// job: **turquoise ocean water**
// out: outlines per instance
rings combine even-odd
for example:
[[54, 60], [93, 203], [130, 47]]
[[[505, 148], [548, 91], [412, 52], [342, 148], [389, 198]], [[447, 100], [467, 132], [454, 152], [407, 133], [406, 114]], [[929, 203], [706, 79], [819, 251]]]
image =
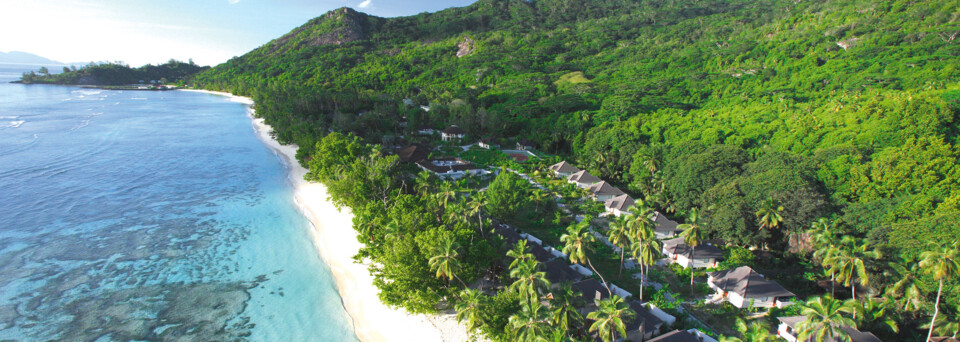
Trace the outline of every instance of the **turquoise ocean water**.
[[243, 105], [219, 96], [185, 92], [108, 91], [73, 87], [7, 84], [23, 71], [0, 66], [0, 340], [35, 340], [104, 341], [151, 340], [356, 341], [331, 275], [311, 242], [309, 222], [296, 210], [284, 162], [256, 138]]

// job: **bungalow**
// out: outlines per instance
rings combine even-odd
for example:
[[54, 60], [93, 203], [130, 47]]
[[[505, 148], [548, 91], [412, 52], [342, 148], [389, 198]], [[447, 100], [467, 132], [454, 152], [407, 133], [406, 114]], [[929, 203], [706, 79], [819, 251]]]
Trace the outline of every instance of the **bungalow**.
[[415, 163], [423, 160], [428, 158], [430, 153], [432, 149], [429, 145], [421, 144], [413, 144], [399, 150], [397, 154], [401, 161], [404, 162]]
[[456, 125], [453, 125], [442, 131], [441, 137], [443, 141], [459, 141], [465, 137], [465, 131]]
[[658, 211], [654, 211], [652, 219], [655, 224], [655, 234], [658, 239], [664, 239], [676, 236], [678, 233], [678, 223], [669, 219], [664, 215]]
[[627, 212], [628, 212], [629, 208], [634, 206], [635, 200], [631, 197], [625, 194], [609, 199], [604, 202], [607, 211], [618, 217]]
[[600, 181], [602, 182], [595, 183], [589, 186], [588, 190], [589, 190], [595, 200], [600, 201], [605, 201], [625, 194], [623, 191], [615, 187], [604, 181]]
[[759, 307], [777, 307], [781, 308], [793, 304], [790, 300], [796, 296], [775, 282], [767, 280], [759, 273], [748, 266], [742, 266], [734, 269], [712, 272], [708, 272], [708, 286], [733, 305], [739, 308], [744, 308], [748, 306]]
[[568, 282], [576, 282], [582, 279], [584, 277], [569, 266], [565, 260], [559, 258], [543, 263], [543, 269], [545, 270], [547, 278], [551, 283], [554, 288], [559, 287], [561, 283]]
[[516, 144], [516, 149], [524, 151], [529, 150], [534, 148], [534, 144], [531, 140], [527, 139], [520, 139]]
[[[798, 342], [797, 336], [799, 333], [796, 329], [797, 325], [807, 319], [807, 316], [791, 316], [789, 317], [779, 317], [780, 324], [778, 325], [777, 335], [789, 342]], [[852, 342], [881, 342], [881, 340], [870, 332], [862, 332], [850, 326], [844, 326], [840, 328], [849, 335]], [[827, 336], [823, 342], [839, 342], [843, 340], [831, 336]], [[815, 341], [815, 338], [809, 338], [806, 342], [810, 342]]]
[[565, 161], [561, 161], [560, 163], [555, 164], [548, 167], [549, 170], [553, 172], [555, 176], [567, 178], [572, 174], [581, 171], [580, 169], [570, 164]]
[[686, 331], [676, 330], [647, 341], [648, 342], [716, 342], [718, 341], [696, 329], [691, 329]]
[[438, 158], [436, 159], [427, 159], [421, 160], [415, 163], [422, 169], [432, 172], [442, 178], [458, 179], [468, 174], [473, 175], [482, 175], [490, 172], [477, 167], [473, 164], [458, 158]]
[[417, 132], [418, 135], [433, 135], [435, 134], [435, 130], [433, 128], [427, 127], [423, 126], [425, 127], [420, 127]]
[[580, 313], [585, 316], [589, 313], [594, 311], [597, 309], [596, 302], [598, 300], [610, 298], [610, 293], [606, 287], [601, 283], [594, 279], [587, 279], [582, 281], [574, 283], [572, 285], [573, 290], [580, 292], [582, 298], [586, 304], [583, 308], [580, 309]]
[[584, 170], [571, 174], [567, 179], [568, 183], [574, 183], [577, 187], [587, 189], [593, 184], [601, 181], [601, 179], [591, 174]]
[[695, 248], [690, 248], [684, 241], [682, 237], [663, 241], [663, 254], [678, 264], [686, 268], [691, 267], [696, 268], [717, 267], [719, 258], [723, 257], [723, 251], [716, 247], [710, 244], [704, 244], [700, 245]]
[[624, 323], [627, 334], [626, 340], [639, 342], [647, 340], [655, 336], [660, 334], [660, 330], [665, 322], [660, 319], [648, 310], [646, 306], [637, 301], [632, 301], [628, 303], [631, 310], [635, 312], [634, 318]]
[[555, 259], [556, 257], [540, 245], [535, 243], [528, 243], [529, 252], [533, 255], [535, 259], [542, 263]]
[[496, 139], [492, 137], [485, 137], [478, 141], [477, 145], [482, 148], [487, 149], [498, 148], [501, 146], [500, 145], [496, 143]]

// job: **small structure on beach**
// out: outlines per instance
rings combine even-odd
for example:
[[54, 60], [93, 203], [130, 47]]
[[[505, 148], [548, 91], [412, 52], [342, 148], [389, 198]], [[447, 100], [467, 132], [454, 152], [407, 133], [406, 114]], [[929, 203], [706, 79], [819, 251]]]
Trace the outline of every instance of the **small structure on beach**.
[[[802, 322], [807, 320], [807, 316], [791, 316], [787, 317], [777, 317], [780, 323], [777, 330], [777, 335], [785, 340], [789, 342], [798, 342], [797, 334], [799, 334], [796, 330], [797, 325]], [[863, 332], [847, 325], [840, 328], [849, 335], [852, 342], [881, 342], [881, 340], [870, 332]], [[843, 340], [832, 336], [826, 336], [824, 342], [839, 342]], [[813, 342], [816, 338], [811, 338], [803, 342]]]
[[473, 175], [481, 175], [488, 174], [489, 171], [484, 170], [471, 163], [458, 158], [438, 158], [434, 159], [427, 159], [421, 160], [415, 163], [422, 169], [432, 172], [442, 178], [458, 179], [468, 174]]
[[664, 215], [658, 211], [654, 211], [653, 216], [650, 218], [654, 221], [655, 227], [655, 234], [657, 239], [665, 239], [673, 237], [678, 234], [678, 229], [679, 223], [669, 219]]
[[742, 266], [734, 269], [712, 272], [708, 272], [708, 286], [716, 291], [718, 295], [736, 307], [740, 308], [753, 307], [776, 307], [781, 308], [793, 304], [792, 300], [796, 295], [788, 291], [776, 282], [765, 279], [763, 275], [755, 271], [748, 266]]
[[613, 198], [618, 196], [625, 195], [623, 191], [611, 185], [605, 181], [600, 181], [589, 186], [588, 189], [594, 199], [602, 202]]
[[624, 194], [619, 196], [609, 199], [604, 202], [605, 207], [608, 212], [618, 217], [629, 211], [629, 209], [635, 205], [635, 200], [628, 195]]
[[571, 174], [567, 179], [568, 183], [574, 184], [580, 188], [587, 189], [593, 184], [601, 181], [601, 179], [595, 176], [584, 170]]
[[458, 141], [464, 138], [466, 134], [465, 131], [456, 125], [452, 125], [442, 131], [441, 137], [443, 141]]
[[565, 161], [560, 162], [552, 165], [547, 168], [553, 172], [556, 177], [561, 177], [566, 178], [573, 174], [581, 171], [580, 169], [573, 165]]
[[723, 257], [723, 251], [716, 247], [710, 244], [703, 244], [691, 249], [684, 241], [682, 237], [663, 241], [663, 246], [662, 253], [676, 263], [686, 268], [698, 268], [717, 267], [719, 263], [719, 259]]

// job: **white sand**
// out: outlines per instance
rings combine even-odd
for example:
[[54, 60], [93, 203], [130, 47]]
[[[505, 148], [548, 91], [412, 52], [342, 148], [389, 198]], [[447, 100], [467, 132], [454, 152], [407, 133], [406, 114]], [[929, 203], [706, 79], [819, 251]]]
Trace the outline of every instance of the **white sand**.
[[249, 114], [258, 137], [284, 160], [289, 169], [289, 178], [295, 189], [295, 200], [304, 215], [312, 222], [314, 229], [312, 236], [317, 249], [334, 276], [345, 310], [351, 318], [357, 337], [362, 341], [433, 341], [456, 342], [470, 340], [469, 335], [465, 327], [457, 322], [454, 315], [413, 315], [402, 309], [392, 309], [381, 303], [377, 295], [379, 291], [373, 284], [373, 277], [365, 265], [354, 263], [353, 258], [362, 246], [352, 225], [352, 214], [348, 207], [340, 211], [329, 201], [325, 186], [319, 183], [304, 181], [303, 176], [308, 172], [295, 159], [296, 145], [281, 145], [269, 135], [273, 129], [261, 119], [253, 118], [252, 99], [225, 93], [197, 90], [187, 90], [231, 97], [232, 101], [248, 104]]

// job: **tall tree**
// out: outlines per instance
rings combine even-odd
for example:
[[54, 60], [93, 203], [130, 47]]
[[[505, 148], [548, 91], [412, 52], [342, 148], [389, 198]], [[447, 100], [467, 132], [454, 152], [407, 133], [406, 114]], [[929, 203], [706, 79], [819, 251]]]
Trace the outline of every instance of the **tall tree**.
[[528, 241], [524, 239], [518, 241], [511, 250], [507, 251], [506, 256], [514, 259], [508, 267], [512, 269], [516, 267], [521, 263], [525, 262], [528, 260], [533, 260], [534, 256], [530, 253], [527, 245]]
[[877, 259], [881, 257], [879, 250], [873, 248], [864, 240], [860, 240], [850, 236], [845, 236], [841, 241], [840, 247], [838, 253], [824, 260], [824, 263], [830, 265], [830, 271], [836, 274], [836, 278], [846, 286], [850, 286], [852, 293], [852, 298], [856, 300], [856, 285], [859, 284], [865, 286], [869, 284], [870, 280], [870, 276], [867, 271], [866, 261], [873, 259]]
[[482, 324], [482, 317], [481, 315], [484, 295], [478, 290], [468, 288], [461, 291], [459, 295], [461, 300], [454, 306], [457, 313], [456, 317], [459, 322], [467, 321], [467, 328], [471, 330], [474, 329]]
[[662, 244], [652, 235], [639, 235], [632, 241], [631, 248], [632, 256], [636, 259], [640, 266], [641, 270], [641, 278], [639, 294], [639, 299], [642, 301], [644, 297], [644, 289], [645, 281], [649, 274], [649, 267], [657, 261], [661, 254]]
[[801, 314], [807, 316], [806, 320], [798, 324], [796, 328], [798, 332], [797, 339], [801, 341], [832, 342], [834, 339], [847, 342], [852, 342], [850, 335], [840, 328], [845, 326], [856, 327], [856, 322], [850, 318], [843, 315], [845, 314], [852, 313], [853, 309], [841, 301], [833, 298], [832, 296], [826, 295], [811, 299], [802, 307]]
[[[780, 205], [775, 199], [768, 199], [762, 202], [759, 209], [755, 213], [761, 230], [766, 229], [770, 230], [778, 227], [783, 220], [782, 213], [784, 211], [784, 207]], [[766, 247], [766, 242], [764, 242], [764, 250]]]
[[682, 231], [681, 235], [686, 245], [690, 246], [691, 250], [691, 272], [690, 285], [692, 290], [694, 285], [693, 258], [692, 258], [695, 253], [696, 249], [704, 238], [704, 234], [700, 224], [700, 214], [698, 208], [692, 208], [685, 223], [678, 226]]
[[824, 261], [829, 258], [839, 254], [839, 244], [840, 240], [837, 236], [836, 229], [836, 224], [831, 222], [824, 218], [820, 218], [818, 221], [813, 223], [808, 233], [814, 246], [815, 251], [812, 255], [815, 261], [819, 262], [824, 268], [826, 272], [830, 274], [831, 296], [835, 295], [835, 271]]
[[539, 301], [539, 297], [540, 291], [550, 287], [550, 283], [546, 277], [546, 273], [539, 270], [541, 264], [536, 260], [527, 260], [518, 264], [510, 270], [510, 276], [515, 280], [510, 286], [510, 290], [520, 294], [528, 302]]
[[467, 204], [468, 210], [470, 215], [476, 215], [478, 220], [479, 228], [481, 234], [485, 239], [485, 235], [483, 225], [482, 212], [487, 203], [485, 196], [483, 192], [477, 192], [468, 200]]
[[760, 322], [756, 321], [748, 325], [746, 322], [738, 318], [736, 322], [736, 329], [740, 334], [742, 338], [722, 336], [719, 342], [770, 342], [778, 340], [778, 337], [770, 334], [766, 325]]
[[508, 318], [508, 323], [509, 329], [515, 341], [526, 342], [537, 342], [546, 341], [546, 337], [550, 335], [549, 315], [539, 302], [529, 302], [522, 305], [521, 311], [514, 315]]
[[446, 278], [449, 280], [457, 279], [466, 289], [467, 285], [455, 274], [459, 271], [459, 263], [457, 259], [459, 255], [457, 248], [456, 243], [452, 237], [446, 237], [442, 242], [440, 246], [433, 249], [432, 252], [433, 256], [428, 260], [430, 268], [435, 271], [437, 278]]
[[551, 301], [551, 321], [552, 325], [563, 331], [565, 335], [569, 336], [569, 332], [573, 327], [578, 326], [582, 323], [583, 317], [577, 309], [580, 305], [576, 302], [580, 297], [579, 293], [574, 290], [569, 283], [563, 283], [557, 290], [553, 292], [553, 298]]
[[946, 245], [938, 245], [931, 243], [929, 249], [921, 254], [919, 265], [924, 271], [932, 276], [939, 284], [937, 296], [934, 305], [934, 313], [929, 326], [928, 341], [933, 337], [933, 334], [939, 312], [939, 305], [942, 294], [944, 281], [960, 275], [960, 242], [956, 242]]
[[623, 337], [626, 337], [625, 325], [624, 321], [628, 321], [636, 315], [634, 311], [630, 309], [624, 299], [615, 295], [613, 295], [606, 299], [596, 300], [597, 310], [592, 312], [587, 315], [588, 319], [594, 320], [589, 329], [590, 332], [597, 332], [602, 341], [611, 342], [617, 339], [617, 332]]
[[631, 231], [629, 222], [626, 216], [619, 216], [614, 218], [610, 224], [607, 233], [608, 238], [611, 244], [612, 244], [620, 249], [620, 266], [618, 276], [618, 278], [622, 278], [622, 273], [625, 253], [630, 241]]
[[588, 216], [578, 223], [574, 223], [567, 227], [567, 233], [561, 236], [561, 241], [564, 245], [562, 252], [568, 256], [571, 262], [579, 264], [586, 262], [593, 271], [598, 276], [610, 295], [612, 295], [612, 292], [601, 274], [595, 268], [588, 257], [588, 253], [591, 249], [591, 244], [596, 241], [595, 237], [589, 232], [589, 227], [592, 220], [592, 216]]
[[900, 300], [903, 306], [902, 311], [916, 311], [922, 308], [924, 301], [924, 292], [920, 286], [919, 276], [922, 271], [917, 262], [911, 258], [904, 257], [898, 262], [892, 262], [888, 263], [889, 269], [885, 271], [885, 275], [889, 278], [898, 281], [887, 287], [886, 292], [889, 295]]

